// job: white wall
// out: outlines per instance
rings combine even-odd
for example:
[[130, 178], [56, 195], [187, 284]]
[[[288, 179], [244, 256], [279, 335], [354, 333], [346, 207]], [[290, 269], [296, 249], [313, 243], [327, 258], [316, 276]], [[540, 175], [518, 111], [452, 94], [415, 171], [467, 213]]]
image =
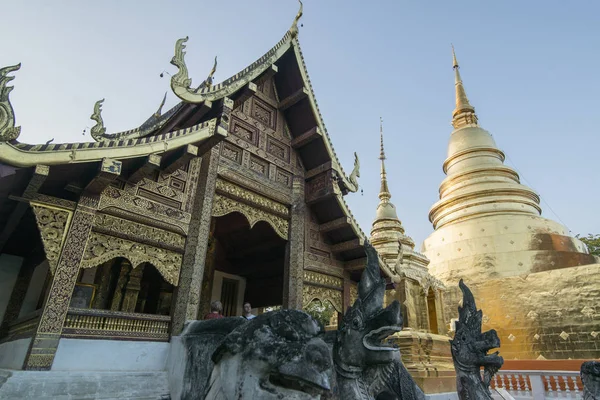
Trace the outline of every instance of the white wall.
[[41, 295], [49, 268], [48, 260], [45, 260], [36, 267], [33, 273], [19, 316], [20, 317], [24, 316], [36, 310], [39, 299]]
[[73, 339], [61, 338], [59, 344], [51, 370], [96, 371], [158, 371], [165, 370], [170, 344], [166, 342], [127, 341], [111, 340]]
[[211, 297], [211, 301], [219, 300], [219, 302], [221, 298], [221, 294], [222, 284], [223, 278], [231, 279], [239, 281], [238, 288], [236, 315], [241, 317], [243, 310], [243, 305], [245, 297], [246, 279], [240, 276], [224, 273], [220, 271], [215, 271], [214, 274], [212, 294]]
[[7, 306], [23, 260], [21, 257], [5, 254], [0, 254], [0, 321], [2, 321]]
[[0, 344], [0, 368], [20, 370], [23, 366], [25, 359], [31, 340], [31, 338], [24, 338], [13, 341], [7, 342]]

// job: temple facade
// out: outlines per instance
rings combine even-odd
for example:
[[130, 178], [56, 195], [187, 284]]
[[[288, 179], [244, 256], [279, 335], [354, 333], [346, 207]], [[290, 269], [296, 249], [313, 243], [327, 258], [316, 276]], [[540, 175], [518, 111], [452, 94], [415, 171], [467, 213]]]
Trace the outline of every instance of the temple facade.
[[430, 260], [429, 271], [449, 288], [444, 297], [446, 323], [452, 328], [451, 320], [457, 317], [457, 305], [461, 297], [457, 285], [461, 277], [472, 289], [479, 307], [484, 310], [484, 329], [497, 329], [502, 345], [502, 354], [507, 359], [575, 359], [594, 358], [598, 356], [597, 337], [600, 330], [600, 318], [596, 307], [600, 299], [599, 282], [600, 264], [598, 258], [589, 254], [583, 242], [569, 235], [567, 227], [541, 216], [540, 198], [532, 189], [520, 183], [518, 172], [503, 164], [505, 155], [497, 146], [490, 133], [480, 127], [474, 108], [468, 100], [459, 71], [458, 63], [454, 55], [453, 64], [455, 75], [456, 104], [452, 122], [454, 129], [450, 137], [447, 158], [442, 166], [447, 176], [439, 187], [440, 200], [432, 206], [429, 216], [435, 230], [423, 243], [422, 251]]
[[[171, 63], [179, 69], [171, 78], [171, 88], [182, 102], [164, 113], [161, 107], [136, 129], [108, 134], [101, 114], [102, 100], [96, 103], [92, 117], [96, 124], [90, 131], [94, 142], [30, 144], [18, 142], [19, 132], [8, 97], [11, 87], [6, 86], [20, 66], [0, 69], [1, 104], [0, 139], [0, 239], [1, 299], [0, 368], [35, 370], [76, 369], [85, 364], [101, 369], [103, 360], [118, 358], [121, 366], [143, 369], [135, 352], [146, 344], [155, 362], [172, 336], [180, 334], [186, 320], [201, 319], [209, 310], [210, 301], [221, 300], [226, 316], [241, 315], [243, 302], [249, 301], [254, 308], [279, 307], [301, 309], [313, 301], [328, 302], [340, 314], [356, 299], [357, 283], [366, 261], [364, 249], [365, 237], [344, 201], [344, 195], [358, 190], [359, 162], [347, 176], [336, 157], [316, 101], [298, 41], [300, 11], [290, 29], [276, 45], [255, 62], [221, 84], [212, 84], [216, 66], [199, 86], [192, 87], [185, 62], [185, 38], [177, 41]], [[382, 261], [383, 273], [391, 275]]]

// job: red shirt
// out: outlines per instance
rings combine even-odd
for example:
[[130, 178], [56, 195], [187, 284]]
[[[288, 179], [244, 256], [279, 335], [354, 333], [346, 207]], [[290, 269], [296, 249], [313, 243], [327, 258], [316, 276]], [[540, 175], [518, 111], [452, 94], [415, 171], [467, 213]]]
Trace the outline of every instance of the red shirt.
[[204, 320], [215, 319], [219, 319], [224, 317], [220, 314], [215, 312], [210, 312], [212, 313], [207, 314], [204, 316]]

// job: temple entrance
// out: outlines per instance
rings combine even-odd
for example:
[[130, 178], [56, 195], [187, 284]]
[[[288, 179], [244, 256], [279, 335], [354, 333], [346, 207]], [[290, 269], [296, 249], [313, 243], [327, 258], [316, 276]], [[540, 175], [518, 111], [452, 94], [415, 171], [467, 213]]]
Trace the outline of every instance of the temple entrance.
[[214, 217], [212, 223], [212, 235], [207, 256], [207, 269], [204, 276], [201, 304], [201, 317], [208, 312], [211, 301], [218, 300], [223, 304], [223, 316], [241, 316], [244, 302], [250, 302], [255, 313], [260, 309], [283, 305], [283, 275], [287, 241], [280, 237], [267, 222], [259, 221], [251, 227], [245, 216], [237, 211], [220, 217]]

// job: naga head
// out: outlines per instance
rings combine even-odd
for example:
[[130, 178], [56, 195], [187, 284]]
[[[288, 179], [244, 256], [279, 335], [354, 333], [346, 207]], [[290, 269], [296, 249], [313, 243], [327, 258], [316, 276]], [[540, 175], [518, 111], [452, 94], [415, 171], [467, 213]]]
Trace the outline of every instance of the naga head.
[[322, 394], [330, 391], [331, 355], [329, 348], [319, 336], [324, 333], [321, 325], [306, 313], [296, 310], [281, 310], [260, 315], [239, 327], [229, 334], [213, 354], [214, 367], [208, 389], [208, 394], [220, 393], [226, 399], [249, 398], [271, 400], [279, 399], [304, 400], [319, 399]]
[[581, 364], [580, 374], [582, 382], [584, 386], [583, 393], [584, 395], [583, 400], [593, 400], [600, 399], [600, 361], [588, 361]]
[[450, 341], [452, 355], [457, 375], [464, 374], [470, 375], [474, 374], [481, 380], [480, 368], [484, 366], [484, 377], [482, 383], [487, 389], [493, 375], [500, 369], [503, 364], [503, 360], [498, 351], [492, 354], [488, 354], [488, 350], [500, 347], [500, 341], [496, 331], [492, 330], [482, 333], [482, 311], [477, 309], [474, 297], [470, 290], [461, 279], [459, 283], [459, 286], [463, 294], [463, 305], [458, 307], [459, 314], [459, 318], [456, 322], [455, 334], [454, 338]]
[[347, 311], [338, 328], [336, 341], [334, 346], [333, 357], [337, 367], [347, 372], [356, 372], [373, 365], [382, 364], [400, 360], [400, 354], [397, 348], [387, 346], [384, 342], [387, 337], [401, 330], [403, 323], [400, 304], [396, 300], [386, 308], [382, 308], [386, 283], [380, 274], [378, 253], [368, 241], [365, 245], [367, 257], [367, 264], [358, 286], [358, 297], [352, 306]]

